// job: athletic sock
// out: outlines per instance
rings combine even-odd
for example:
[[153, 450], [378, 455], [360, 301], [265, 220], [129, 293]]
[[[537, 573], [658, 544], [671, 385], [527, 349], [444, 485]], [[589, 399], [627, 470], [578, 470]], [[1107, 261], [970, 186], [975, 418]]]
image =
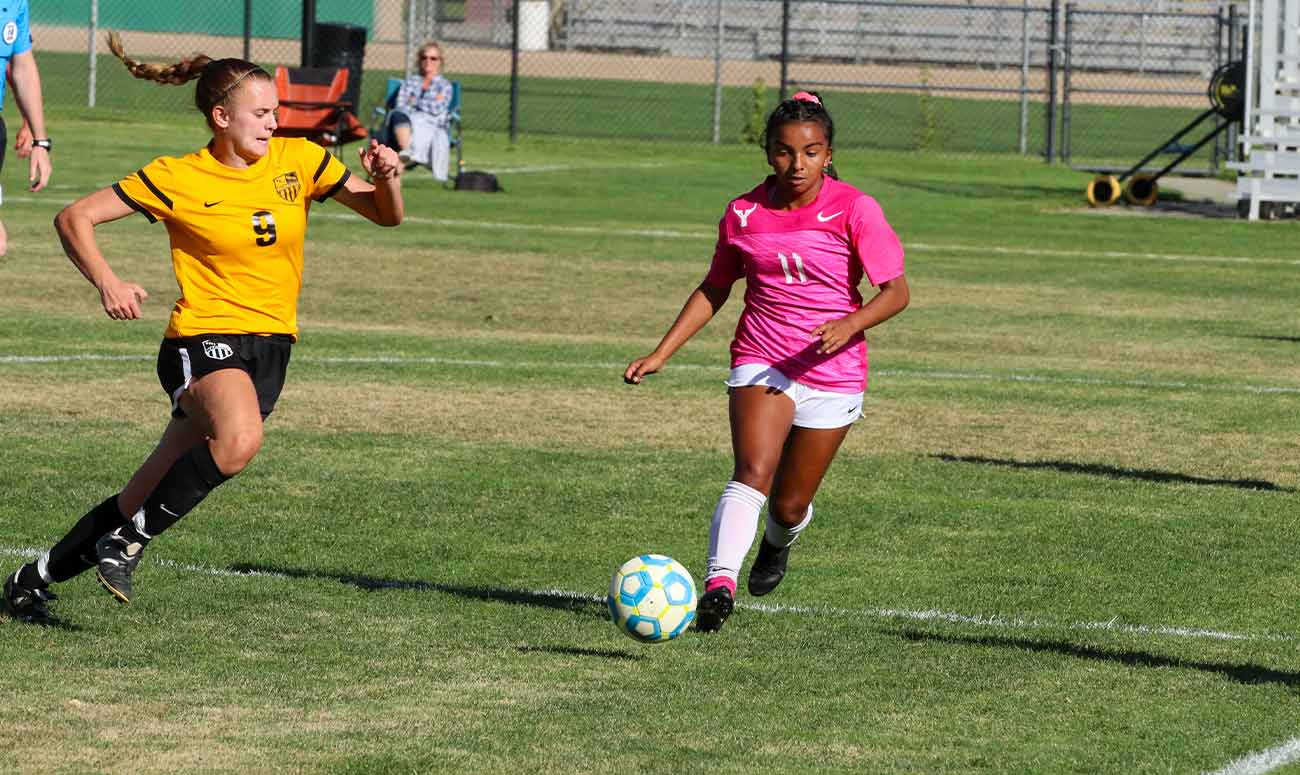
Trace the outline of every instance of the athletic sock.
[[809, 504], [804, 517], [798, 524], [788, 527], [778, 522], [771, 516], [770, 508], [767, 518], [764, 538], [768, 544], [778, 548], [785, 548], [791, 546], [802, 532], [811, 522], [813, 515], [813, 505]]
[[104, 534], [119, 526], [125, 521], [118, 508], [118, 495], [113, 495], [96, 506], [80, 518], [62, 539], [36, 561], [25, 565], [17, 573], [17, 583], [28, 588], [39, 588], [52, 583], [66, 581], [95, 565], [94, 543]]
[[738, 481], [730, 481], [726, 485], [715, 509], [711, 526], [705, 588], [707, 592], [719, 586], [727, 586], [733, 593], [742, 563], [752, 544], [757, 532], [759, 515], [767, 498], [762, 493]]
[[131, 539], [146, 543], [164, 531], [192, 510], [215, 488], [230, 478], [220, 471], [212, 456], [209, 443], [204, 440], [193, 447], [174, 464], [145, 502], [142, 515], [133, 520]]

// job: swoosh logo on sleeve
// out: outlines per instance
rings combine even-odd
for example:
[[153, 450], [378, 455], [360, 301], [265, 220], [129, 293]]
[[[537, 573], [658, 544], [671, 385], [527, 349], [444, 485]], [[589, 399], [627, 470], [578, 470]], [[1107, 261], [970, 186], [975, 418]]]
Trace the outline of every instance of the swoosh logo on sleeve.
[[219, 204], [225, 200], [218, 200], [212, 202], [204, 201], [204, 208], [209, 208]]
[[818, 221], [823, 223], [828, 222], [833, 219], [837, 217], [843, 213], [843, 211], [838, 211], [834, 213], [829, 215], [824, 215], [820, 210], [816, 216]]

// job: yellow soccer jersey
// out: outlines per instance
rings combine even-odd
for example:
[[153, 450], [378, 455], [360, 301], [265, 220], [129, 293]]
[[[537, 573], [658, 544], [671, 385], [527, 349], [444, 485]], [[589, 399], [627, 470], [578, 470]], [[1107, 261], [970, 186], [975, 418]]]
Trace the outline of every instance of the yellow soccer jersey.
[[173, 266], [182, 297], [175, 302], [165, 337], [180, 337], [209, 333], [297, 335], [296, 311], [302, 276], [307, 215], [312, 200], [323, 201], [343, 187], [351, 172], [323, 147], [301, 138], [271, 138], [267, 155], [246, 169], [231, 168], [217, 161], [206, 148], [182, 157], [160, 157], [112, 187], [119, 197], [151, 222], [164, 221], [170, 238]]

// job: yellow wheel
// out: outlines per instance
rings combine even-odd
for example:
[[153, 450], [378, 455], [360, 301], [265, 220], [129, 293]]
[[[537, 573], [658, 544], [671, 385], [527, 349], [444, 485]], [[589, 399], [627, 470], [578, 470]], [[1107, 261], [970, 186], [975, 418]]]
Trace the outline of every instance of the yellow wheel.
[[1086, 195], [1090, 204], [1095, 207], [1106, 207], [1115, 203], [1121, 195], [1122, 189], [1118, 179], [1112, 175], [1100, 175], [1088, 183], [1086, 190]]
[[1150, 175], [1135, 175], [1128, 182], [1124, 195], [1127, 201], [1135, 205], [1148, 207], [1154, 205], [1158, 196], [1158, 181]]

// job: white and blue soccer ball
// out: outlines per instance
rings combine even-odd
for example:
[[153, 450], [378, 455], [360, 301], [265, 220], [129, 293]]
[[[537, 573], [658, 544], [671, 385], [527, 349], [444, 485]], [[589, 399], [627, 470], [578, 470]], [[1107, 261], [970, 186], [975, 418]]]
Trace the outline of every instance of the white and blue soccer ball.
[[695, 618], [696, 606], [698, 597], [694, 580], [684, 566], [667, 556], [656, 554], [644, 554], [626, 561], [612, 576], [607, 602], [614, 623], [623, 633], [641, 642], [656, 643], [672, 640], [688, 629]]

